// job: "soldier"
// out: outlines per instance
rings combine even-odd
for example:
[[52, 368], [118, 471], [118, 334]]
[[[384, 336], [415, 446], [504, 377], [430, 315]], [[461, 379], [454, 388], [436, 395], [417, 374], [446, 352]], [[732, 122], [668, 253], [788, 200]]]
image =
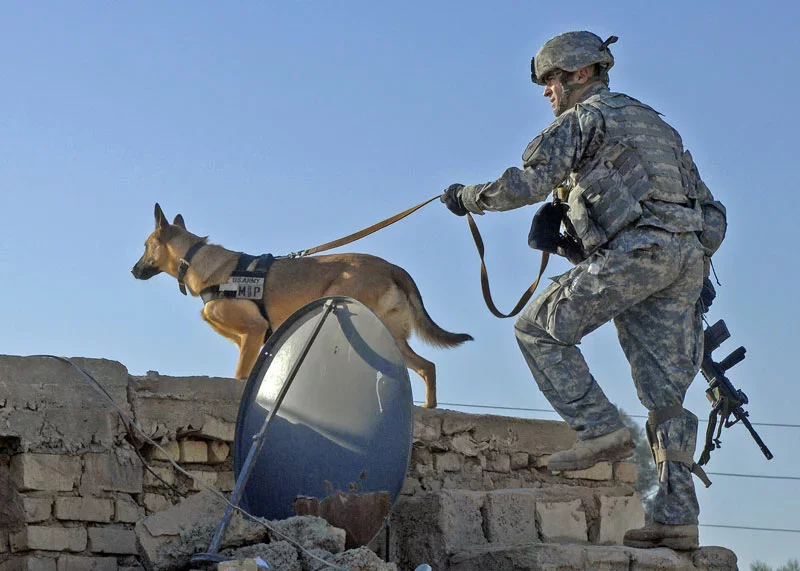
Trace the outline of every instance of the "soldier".
[[702, 353], [701, 291], [708, 274], [708, 261], [722, 241], [726, 228], [724, 207], [710, 195], [678, 133], [650, 107], [626, 95], [608, 90], [608, 72], [615, 62], [608, 46], [618, 40], [614, 35], [604, 41], [593, 33], [581, 31], [558, 35], [545, 43], [532, 61], [532, 80], [542, 86], [557, 119], [528, 145], [522, 157], [523, 169], [509, 168], [495, 182], [465, 186], [457, 183], [447, 188], [441, 199], [455, 215], [508, 210], [543, 201], [553, 190], [554, 201], [541, 207], [535, 216], [529, 241], [533, 247], [567, 256], [576, 266], [558, 277], [526, 307], [514, 326], [517, 341], [535, 380], [554, 408], [579, 435], [573, 447], [550, 456], [548, 467], [554, 471], [586, 469], [601, 461], [617, 462], [633, 454], [634, 444], [616, 409], [591, 374], [577, 344], [587, 334], [613, 319], [640, 399], [649, 412], [647, 432], [659, 474], [659, 485], [645, 528], [628, 530], [623, 543], [633, 547], [665, 547], [686, 550], [698, 547], [698, 505], [691, 473], [708, 480], [694, 461], [698, 417], [682, 407], [685, 393], [700, 368]]

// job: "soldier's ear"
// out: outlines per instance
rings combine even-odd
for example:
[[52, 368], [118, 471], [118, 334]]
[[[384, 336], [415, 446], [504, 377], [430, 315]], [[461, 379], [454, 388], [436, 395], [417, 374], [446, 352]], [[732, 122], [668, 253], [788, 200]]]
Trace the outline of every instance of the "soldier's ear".
[[177, 214], [179, 215], [176, 215], [173, 221], [173, 225], [174, 225], [178, 226], [184, 230], [186, 230], [186, 226], [183, 218], [181, 214]]
[[160, 206], [157, 202], [154, 210], [155, 221], [155, 225], [156, 229], [163, 229], [169, 227], [169, 223]]

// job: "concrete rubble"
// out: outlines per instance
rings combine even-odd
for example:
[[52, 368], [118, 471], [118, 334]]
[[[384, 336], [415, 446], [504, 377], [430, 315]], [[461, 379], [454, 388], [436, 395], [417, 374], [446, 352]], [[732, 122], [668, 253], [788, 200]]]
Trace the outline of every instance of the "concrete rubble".
[[[425, 561], [436, 571], [503, 570], [626, 570], [725, 571], [737, 569], [735, 554], [721, 547], [705, 547], [690, 553], [622, 548], [623, 532], [644, 522], [640, 499], [631, 486], [637, 479], [633, 463], [599, 464], [588, 470], [552, 474], [546, 467], [548, 455], [570, 446], [576, 436], [563, 423], [424, 409], [415, 410], [413, 450], [403, 489], [390, 514], [390, 563], [384, 562], [386, 538], [383, 530], [365, 547], [346, 549], [347, 533], [318, 517], [300, 516], [269, 524], [277, 533], [235, 515], [221, 553], [235, 560], [211, 567], [189, 563], [192, 554], [207, 550], [225, 504], [196, 480], [228, 494], [235, 484], [232, 455], [236, 417], [244, 383], [232, 379], [199, 377], [170, 377], [151, 372], [141, 377], [133, 376], [119, 363], [101, 359], [74, 359], [98, 381], [120, 409], [69, 365], [49, 358], [0, 356], [0, 571], [131, 571], [179, 569], [259, 569], [267, 561], [271, 570], [316, 571], [327, 567], [312, 555], [351, 571], [413, 570]], [[157, 447], [130, 432], [119, 411], [129, 415]], [[176, 461], [192, 478], [175, 469], [170, 459]], [[301, 543], [302, 550], [288, 541], [285, 535]]]

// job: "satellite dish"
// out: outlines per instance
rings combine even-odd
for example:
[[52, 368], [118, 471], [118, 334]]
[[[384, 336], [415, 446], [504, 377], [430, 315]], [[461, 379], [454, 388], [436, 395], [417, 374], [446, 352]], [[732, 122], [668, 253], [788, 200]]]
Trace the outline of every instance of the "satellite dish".
[[[410, 459], [414, 417], [411, 387], [406, 366], [393, 337], [374, 313], [358, 301], [345, 297], [327, 297], [311, 302], [290, 316], [267, 341], [245, 387], [238, 414], [234, 446], [234, 468], [238, 486], [242, 484], [240, 505], [251, 514], [272, 519], [293, 517], [296, 497], [308, 497], [323, 500], [336, 490], [361, 493], [388, 491], [393, 504], [401, 490]], [[253, 452], [253, 442], [263, 439], [260, 452]]]

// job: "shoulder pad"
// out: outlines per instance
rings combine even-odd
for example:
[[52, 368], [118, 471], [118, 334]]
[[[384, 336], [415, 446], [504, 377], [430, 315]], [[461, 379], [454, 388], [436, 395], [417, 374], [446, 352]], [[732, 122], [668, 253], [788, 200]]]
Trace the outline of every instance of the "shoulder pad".
[[622, 93], [617, 93], [613, 92], [603, 96], [601, 95], [587, 99], [586, 103], [593, 103], [610, 107], [614, 109], [620, 109], [627, 106], [634, 106], [650, 110], [662, 116], [660, 112], [634, 98]]

